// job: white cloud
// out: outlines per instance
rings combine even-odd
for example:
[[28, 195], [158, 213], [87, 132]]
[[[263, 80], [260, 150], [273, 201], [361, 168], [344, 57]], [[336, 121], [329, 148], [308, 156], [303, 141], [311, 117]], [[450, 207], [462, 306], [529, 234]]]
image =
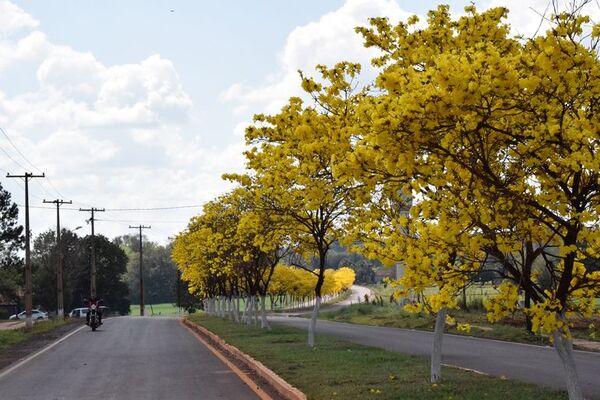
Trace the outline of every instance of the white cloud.
[[[218, 147], [202, 141], [195, 131], [196, 111], [171, 61], [157, 54], [129, 64], [106, 65], [99, 61], [94, 54], [51, 42], [43, 32], [35, 30], [39, 23], [26, 12], [9, 2], [0, 0], [0, 72], [10, 79], [11, 74], [19, 74], [20, 65], [34, 66], [35, 74], [33, 88], [10, 95], [0, 89], [0, 126], [7, 131], [15, 144], [35, 166], [45, 171], [55, 187], [40, 179], [31, 187], [32, 205], [41, 202], [41, 198], [56, 198], [55, 186], [64, 196], [77, 202], [75, 206], [88, 205], [111, 208], [149, 207], [202, 203], [223, 192], [230, 185], [220, 179], [221, 173], [243, 169], [243, 141], [238, 136], [231, 144]], [[188, 218], [200, 210], [194, 208], [171, 212], [166, 218], [181, 222], [162, 229], [158, 225], [150, 236], [163, 240], [185, 227]], [[0, 147], [11, 151], [14, 161], [0, 156], [0, 168], [14, 172], [36, 169], [20, 156], [0, 134]], [[32, 210], [35, 232], [53, 227], [54, 215], [43, 210]], [[127, 229], [118, 222], [99, 225], [99, 231], [109, 236], [126, 233]], [[85, 216], [76, 212], [64, 213], [65, 226], [80, 225]], [[22, 193], [15, 182], [2, 182], [12, 186], [16, 199], [20, 204]], [[148, 214], [132, 213], [127, 218], [148, 219]], [[154, 220], [164, 219], [165, 215], [151, 215]]]
[[110, 141], [99, 139], [95, 139], [79, 131], [57, 131], [36, 144], [36, 149], [32, 152], [42, 165], [49, 165], [54, 163], [56, 158], [56, 150], [60, 151], [62, 169], [75, 170], [92, 166], [98, 162], [109, 160], [115, 156], [119, 150], [118, 146]]
[[252, 87], [242, 82], [235, 83], [222, 93], [222, 99], [236, 103], [236, 115], [247, 118], [250, 112], [276, 112], [289, 97], [301, 93], [298, 69], [302, 70], [309, 75], [315, 75], [314, 67], [318, 64], [332, 65], [340, 61], [360, 62], [363, 66], [365, 80], [370, 78], [370, 61], [376, 54], [374, 50], [365, 48], [361, 37], [353, 30], [357, 26], [364, 26], [368, 24], [368, 17], [385, 16], [394, 21], [407, 18], [414, 13], [403, 11], [395, 0], [347, 0], [343, 6], [322, 16], [318, 21], [297, 27], [288, 35], [286, 43], [279, 56], [279, 70], [267, 78], [266, 84], [256, 87]]
[[[509, 9], [508, 22], [511, 26], [511, 32], [516, 35], [521, 35], [526, 38], [533, 37], [536, 33], [543, 34], [551, 26], [547, 20], [554, 12], [554, 8], [549, 0], [493, 0], [489, 3], [489, 7], [505, 7]], [[600, 20], [600, 8], [593, 2], [584, 8], [584, 14], [589, 14], [595, 21]], [[572, 2], [571, 0], [557, 0], [557, 11], [562, 11], [567, 10]]]
[[21, 29], [28, 28], [30, 29], [38, 26], [39, 22], [20, 8], [7, 0], [0, 0], [0, 37], [4, 35], [8, 35]]

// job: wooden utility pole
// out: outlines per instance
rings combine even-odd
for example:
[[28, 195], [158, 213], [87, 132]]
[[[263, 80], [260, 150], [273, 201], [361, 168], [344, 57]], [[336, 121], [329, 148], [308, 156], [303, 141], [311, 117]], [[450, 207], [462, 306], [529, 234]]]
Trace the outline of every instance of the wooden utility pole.
[[140, 290], [140, 316], [144, 316], [144, 297], [143, 276], [143, 265], [142, 248], [143, 250], [142, 241], [142, 229], [151, 229], [151, 226], [138, 225], [140, 226], [129, 226], [130, 229], [139, 229], [139, 268]]
[[91, 298], [95, 298], [97, 293], [96, 292], [96, 274], [95, 251], [95, 241], [94, 220], [95, 222], [94, 213], [97, 212], [104, 212], [105, 210], [104, 208], [100, 209], [98, 208], [92, 207], [88, 209], [82, 209], [81, 207], [78, 211], [91, 212], [91, 217], [89, 221], [91, 222], [91, 271], [90, 294]]
[[57, 286], [57, 314], [58, 318], [64, 318], [64, 306], [63, 283], [63, 257], [61, 241], [60, 212], [60, 206], [63, 204], [72, 204], [72, 201], [66, 201], [58, 199], [52, 201], [48, 201], [44, 199], [42, 203], [52, 203], [56, 205], [57, 226], [56, 237], [56, 264]]
[[181, 291], [180, 287], [181, 279], [181, 273], [179, 269], [177, 267], [177, 280], [176, 291], [177, 303], [178, 313], [180, 312], [181, 304]]
[[25, 260], [25, 301], [26, 323], [25, 325], [26, 331], [30, 331], [33, 325], [32, 316], [32, 276], [30, 254], [30, 235], [29, 212], [29, 198], [28, 183], [30, 178], [44, 178], [46, 174], [36, 175], [26, 172], [22, 175], [12, 175], [7, 173], [6, 178], [23, 178], [25, 182], [25, 233], [26, 237]]

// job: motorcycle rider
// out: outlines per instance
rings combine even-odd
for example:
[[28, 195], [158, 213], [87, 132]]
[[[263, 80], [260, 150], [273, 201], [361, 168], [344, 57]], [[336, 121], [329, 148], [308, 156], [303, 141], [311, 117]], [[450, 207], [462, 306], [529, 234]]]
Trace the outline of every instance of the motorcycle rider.
[[92, 304], [96, 304], [96, 310], [98, 318], [98, 324], [102, 326], [102, 314], [101, 307], [103, 303], [103, 300], [96, 297], [91, 297], [90, 299], [84, 298], [84, 307], [88, 308], [88, 312], [86, 316], [86, 325], [89, 325], [90, 319], [90, 309]]

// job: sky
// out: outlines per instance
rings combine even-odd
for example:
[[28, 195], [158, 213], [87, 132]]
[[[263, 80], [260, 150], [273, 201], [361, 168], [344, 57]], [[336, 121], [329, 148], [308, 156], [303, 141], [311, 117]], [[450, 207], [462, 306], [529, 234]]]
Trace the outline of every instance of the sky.
[[[440, 2], [405, 0], [324, 0], [186, 1], [178, 0], [34, 1], [0, 0], [0, 183], [20, 206], [24, 204], [24, 181], [5, 178], [6, 174], [45, 173], [47, 178], [30, 180], [30, 227], [34, 235], [56, 227], [56, 213], [52, 204], [43, 204], [42, 200], [73, 200], [73, 205], [62, 205], [61, 225], [83, 235], [89, 233], [88, 214], [78, 208], [101, 207], [107, 211], [97, 214], [96, 232], [111, 237], [135, 232], [128, 225], [152, 225], [144, 233], [149, 239], [163, 244], [186, 227], [190, 217], [201, 212], [201, 205], [232, 188], [220, 178], [225, 172], [243, 172], [244, 130], [256, 112], [276, 112], [290, 96], [300, 94], [298, 70], [311, 74], [316, 64], [331, 64], [343, 60], [359, 62], [364, 66], [363, 80], [367, 84], [375, 72], [368, 66], [374, 52], [364, 48], [353, 27], [367, 24], [368, 17], [385, 16], [396, 22], [415, 14], [422, 16]], [[474, 2], [480, 10], [495, 6], [509, 7], [512, 33], [528, 36], [536, 31], [548, 0], [483, 0]], [[446, 1], [457, 16], [471, 1]], [[19, 217], [23, 224], [23, 206]]]

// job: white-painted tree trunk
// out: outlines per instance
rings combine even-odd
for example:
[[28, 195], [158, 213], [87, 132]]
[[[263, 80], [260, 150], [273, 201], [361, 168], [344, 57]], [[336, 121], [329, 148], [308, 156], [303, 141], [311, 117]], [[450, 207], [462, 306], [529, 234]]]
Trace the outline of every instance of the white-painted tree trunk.
[[240, 322], [240, 315], [239, 310], [240, 304], [240, 300], [239, 296], [236, 296], [235, 300], [234, 311], [234, 318], [235, 322]]
[[259, 321], [259, 307], [258, 300], [257, 296], [253, 296], [253, 303], [252, 301], [253, 307], [253, 321], [254, 325], [258, 325]]
[[436, 383], [440, 381], [442, 376], [441, 369], [442, 350], [445, 321], [446, 313], [447, 311], [445, 307], [442, 307], [438, 312], [436, 318], [433, 341], [433, 346], [431, 356], [431, 383]]
[[227, 316], [230, 321], [233, 321], [233, 316], [232, 299], [229, 297], [227, 297], [226, 300], [226, 312]]
[[245, 314], [246, 312], [246, 317], [245, 321], [247, 325], [251, 325], [252, 323], [252, 304], [253, 298], [250, 296], [248, 296], [246, 300], [246, 307]]
[[315, 299], [317, 300], [316, 301], [312, 312], [311, 319], [309, 324], [308, 337], [308, 346], [310, 347], [314, 347], [315, 345], [315, 334], [318, 314], [321, 303], [321, 298], [320, 296]]
[[560, 331], [555, 331], [553, 334], [554, 346], [563, 364], [567, 386], [567, 389], [569, 400], [583, 400], [581, 385], [579, 380], [573, 355], [573, 349], [572, 340], [565, 338]]
[[244, 299], [244, 306], [241, 318], [241, 322], [244, 323], [246, 322], [247, 318], [248, 300], [245, 296]]
[[265, 296], [261, 296], [261, 328], [270, 330], [271, 328], [268, 322], [266, 314], [266, 298]]

